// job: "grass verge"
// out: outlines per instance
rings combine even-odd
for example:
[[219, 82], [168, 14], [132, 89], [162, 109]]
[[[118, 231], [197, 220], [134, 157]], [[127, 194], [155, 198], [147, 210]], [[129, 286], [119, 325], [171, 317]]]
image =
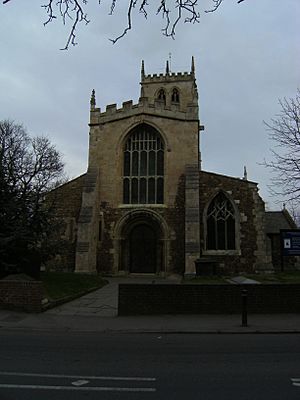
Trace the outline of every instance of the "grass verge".
[[[255, 280], [261, 283], [295, 283], [300, 284], [300, 271], [290, 271], [288, 272], [278, 272], [270, 274], [242, 274], [247, 278]], [[230, 279], [230, 276], [207, 275], [208, 276], [196, 276], [193, 278], [183, 280], [183, 283], [188, 284], [217, 284], [228, 283], [228, 279]]]
[[66, 273], [50, 272], [41, 272], [41, 279], [44, 286], [46, 297], [51, 301], [56, 301], [65, 298], [73, 296], [79, 296], [84, 293], [90, 291], [95, 288], [100, 288], [108, 283], [99, 276], [95, 275], [83, 274]]
[[183, 283], [186, 284], [217, 284], [228, 283], [225, 279], [229, 277], [223, 276], [213, 275], [209, 275], [207, 276], [197, 276], [193, 278], [188, 279], [184, 279]]
[[262, 283], [300, 283], [300, 271], [293, 271], [289, 272], [280, 272], [269, 274], [260, 274], [246, 275], [248, 278], [256, 280]]

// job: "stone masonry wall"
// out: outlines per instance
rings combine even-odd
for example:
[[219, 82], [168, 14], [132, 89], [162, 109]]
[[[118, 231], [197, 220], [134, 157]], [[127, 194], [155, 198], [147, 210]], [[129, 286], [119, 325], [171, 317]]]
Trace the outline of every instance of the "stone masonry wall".
[[132, 128], [142, 123], [151, 125], [159, 131], [165, 143], [165, 152], [164, 165], [165, 169], [164, 190], [164, 206], [154, 205], [145, 205], [144, 208], [158, 212], [167, 224], [170, 234], [168, 241], [168, 252], [165, 259], [166, 267], [168, 273], [184, 271], [184, 200], [178, 198], [185, 195], [177, 185], [182, 179], [187, 161], [198, 165], [198, 156], [199, 142], [198, 131], [199, 123], [196, 103], [190, 110], [181, 111], [162, 108], [155, 104], [153, 108], [145, 101], [140, 101], [138, 106], [133, 106], [131, 102], [126, 102], [121, 110], [117, 110], [115, 106], [109, 106], [103, 114], [96, 108], [91, 110], [89, 161], [89, 166], [99, 166], [100, 175], [99, 200], [100, 205], [99, 212], [102, 228], [97, 248], [97, 270], [109, 273], [117, 273], [122, 260], [118, 260], [120, 250], [117, 246], [114, 236], [114, 229], [118, 221], [131, 210], [133, 211], [139, 207], [123, 205], [123, 152], [125, 138]]
[[169, 207], [174, 207], [175, 200], [177, 193], [177, 187], [179, 178], [184, 172], [187, 161], [194, 164], [198, 164], [198, 121], [194, 120], [190, 121], [186, 120], [173, 120], [161, 116], [145, 115], [142, 114], [136, 117], [129, 117], [123, 120], [113, 120], [105, 124], [92, 126], [90, 135], [89, 162], [90, 166], [99, 166], [100, 170], [100, 196], [101, 201], [106, 201], [112, 207], [117, 208], [123, 201], [123, 183], [122, 179], [123, 169], [123, 149], [124, 141], [131, 128], [136, 126], [140, 123], [148, 124], [156, 128], [163, 138], [165, 142], [165, 157], [164, 161], [166, 174], [165, 185], [165, 205]]
[[198, 285], [188, 284], [184, 285], [142, 284], [119, 284], [119, 305], [118, 309], [119, 315], [192, 314], [228, 314], [241, 313], [242, 307], [242, 289], [246, 289], [248, 293], [248, 298], [247, 300], [249, 313], [296, 313], [300, 312], [300, 284], [278, 284], [236, 285], [224, 284]]
[[43, 289], [42, 282], [38, 281], [20, 281], [0, 280], [0, 309], [11, 309], [19, 311], [36, 312], [41, 312], [42, 310]]
[[170, 246], [170, 260], [169, 262], [171, 271], [178, 274], [184, 274], [185, 258], [185, 178], [183, 174], [179, 179], [177, 187], [177, 192], [175, 200], [175, 207], [167, 209], [165, 213], [165, 217], [167, 222], [171, 228], [174, 233], [174, 240], [171, 241]]
[[82, 175], [77, 178], [72, 180], [50, 192], [47, 197], [47, 201], [53, 202], [53, 206], [57, 217], [61, 219], [64, 226], [62, 230], [62, 235], [58, 244], [58, 251], [57, 255], [47, 262], [47, 268], [58, 270], [73, 271], [75, 266], [75, 257], [77, 233], [77, 223], [80, 211], [83, 186], [85, 175]]
[[255, 201], [259, 202], [259, 196], [252, 193], [257, 192], [257, 184], [244, 180], [201, 171], [200, 174], [200, 231], [202, 255], [205, 255], [205, 244], [204, 215], [205, 207], [221, 189], [235, 204], [239, 212], [240, 218], [240, 231], [235, 233], [239, 236], [240, 244], [240, 254], [233, 254], [229, 255], [223, 254], [218, 255], [217, 252], [211, 257], [224, 265], [224, 271], [230, 273], [251, 272], [256, 269], [256, 265], [258, 260], [258, 247], [257, 238], [258, 234], [257, 217], [257, 213]]
[[[165, 220], [169, 227], [171, 232], [171, 237], [167, 265], [167, 273], [184, 273], [184, 212], [180, 198], [181, 194], [178, 194], [178, 202], [175, 207], [169, 208], [160, 208], [156, 207], [155, 211]], [[97, 254], [97, 270], [101, 273], [118, 273], [119, 271], [113, 269], [114, 265], [115, 252], [119, 250], [114, 247], [114, 237], [113, 237], [116, 224], [129, 210], [125, 208], [111, 208], [108, 204], [102, 205], [101, 210], [103, 213], [103, 225], [102, 232], [99, 238]], [[120, 259], [118, 268], [122, 268], [121, 261]]]
[[[177, 192], [175, 198], [174, 207], [168, 207], [168, 208], [156, 206], [152, 208], [166, 221], [171, 233], [169, 251], [167, 263], [167, 273], [184, 273], [184, 259], [185, 255], [184, 250], [184, 239], [185, 235], [184, 230], [185, 220], [184, 222], [185, 214], [184, 208], [185, 200], [185, 178], [183, 174], [179, 179], [177, 186]], [[114, 235], [116, 225], [121, 218], [130, 211], [136, 209], [133, 207], [113, 207], [107, 202], [102, 201], [100, 204], [100, 215], [102, 215], [101, 222], [101, 231], [99, 235], [97, 254], [97, 268], [98, 272], [107, 273], [118, 273], [118, 270], [114, 270], [114, 261], [116, 253], [119, 249], [115, 248]], [[121, 262], [123, 261], [119, 260], [118, 268], [122, 268]], [[151, 206], [146, 207], [151, 211]]]

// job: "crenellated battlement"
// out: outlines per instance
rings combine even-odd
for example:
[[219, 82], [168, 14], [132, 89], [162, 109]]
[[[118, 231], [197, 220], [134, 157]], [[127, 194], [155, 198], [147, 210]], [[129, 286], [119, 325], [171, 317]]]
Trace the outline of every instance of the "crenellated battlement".
[[96, 107], [95, 91], [93, 89], [90, 103], [91, 107], [90, 124], [104, 123], [140, 114], [150, 114], [162, 117], [184, 120], [193, 120], [198, 118], [198, 95], [195, 74], [194, 60], [192, 57], [191, 72], [171, 72], [167, 61], [165, 73], [155, 74], [145, 74], [144, 62], [142, 60], [141, 73], [141, 89], [139, 101], [136, 105], [132, 100], [123, 102], [121, 108], [117, 108], [117, 104], [111, 104], [107, 105], [105, 111], [101, 111], [101, 109]]
[[148, 97], [140, 97], [139, 102], [134, 104], [132, 100], [126, 101], [122, 103], [122, 107], [117, 108], [117, 104], [110, 104], [106, 106], [106, 110], [101, 112], [100, 108], [91, 109], [90, 118], [90, 123], [93, 124], [110, 122], [143, 113], [146, 114], [153, 114], [160, 116], [184, 120], [197, 119], [198, 117], [198, 105], [192, 103], [187, 106], [186, 110], [182, 111], [180, 108], [179, 104], [173, 104], [166, 106], [163, 101], [155, 100], [153, 104], [150, 102]]
[[144, 83], [163, 81], [164, 82], [174, 82], [180, 80], [186, 80], [186, 81], [195, 79], [194, 78], [194, 74], [193, 73], [185, 72], [171, 72], [173, 73], [169, 73], [163, 74], [164, 73], [156, 74], [149, 74], [144, 76], [143, 75], [141, 80], [143, 84]]

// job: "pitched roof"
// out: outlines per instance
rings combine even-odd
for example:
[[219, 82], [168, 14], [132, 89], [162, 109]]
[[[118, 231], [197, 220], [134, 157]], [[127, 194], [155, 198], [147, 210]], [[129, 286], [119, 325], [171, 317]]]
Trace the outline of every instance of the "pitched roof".
[[279, 233], [280, 229], [296, 229], [297, 227], [291, 216], [287, 210], [283, 209], [282, 211], [268, 211], [265, 213], [266, 221], [266, 233]]

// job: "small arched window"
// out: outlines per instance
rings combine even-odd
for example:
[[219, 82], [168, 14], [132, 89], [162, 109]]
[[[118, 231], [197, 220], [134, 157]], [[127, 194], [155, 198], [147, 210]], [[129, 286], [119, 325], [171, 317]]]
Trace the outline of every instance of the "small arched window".
[[208, 208], [207, 212], [206, 221], [207, 227], [206, 250], [235, 250], [236, 246], [235, 241], [236, 236], [235, 227], [235, 214], [233, 206], [229, 199], [222, 193], [218, 193], [211, 202]]
[[174, 88], [172, 92], [171, 101], [175, 103], [179, 103], [180, 100], [179, 93], [178, 89]]
[[166, 95], [164, 89], [160, 89], [158, 93], [157, 98], [158, 100], [164, 102], [162, 103], [166, 104]]
[[126, 204], [163, 204], [164, 200], [164, 143], [159, 133], [152, 127], [146, 124], [141, 124], [132, 130], [125, 143], [124, 150], [123, 179], [123, 202]]

